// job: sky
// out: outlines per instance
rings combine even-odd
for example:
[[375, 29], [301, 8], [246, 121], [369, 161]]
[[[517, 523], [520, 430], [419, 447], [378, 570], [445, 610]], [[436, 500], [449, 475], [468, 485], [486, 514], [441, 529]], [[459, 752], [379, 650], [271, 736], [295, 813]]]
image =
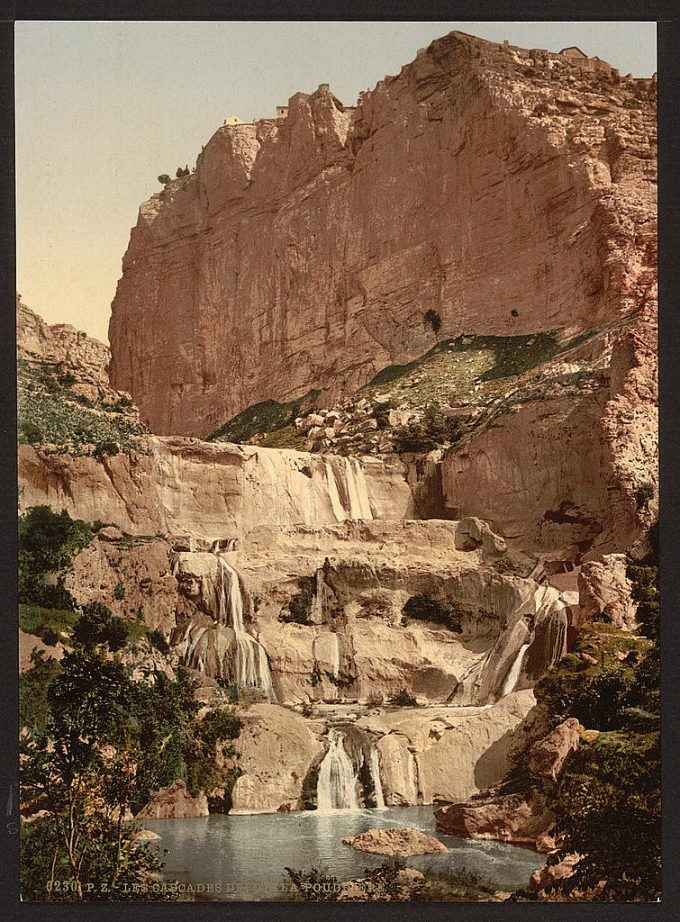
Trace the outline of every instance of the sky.
[[270, 116], [297, 91], [312, 92], [322, 82], [329, 83], [336, 96], [348, 105], [388, 74], [395, 74], [435, 38], [457, 29], [494, 41], [557, 51], [570, 44], [610, 62], [624, 75], [649, 76], [656, 71], [656, 24], [649, 22], [16, 22], [15, 43], [16, 81], [17, 285], [24, 302], [49, 322], [69, 323], [106, 342], [111, 303], [121, 271], [121, 262], [140, 203], [161, 188], [156, 176], [195, 162], [198, 152], [229, 114], [247, 121]]

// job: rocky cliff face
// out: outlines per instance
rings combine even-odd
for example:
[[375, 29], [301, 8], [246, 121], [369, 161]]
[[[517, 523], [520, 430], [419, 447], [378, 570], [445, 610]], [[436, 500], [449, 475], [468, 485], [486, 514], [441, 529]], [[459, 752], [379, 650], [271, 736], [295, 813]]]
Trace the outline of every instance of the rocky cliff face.
[[[608, 65], [490, 44], [455, 33], [438, 41], [348, 111], [327, 91], [293, 96], [287, 119], [219, 128], [199, 158], [196, 173], [171, 183], [142, 207], [126, 256], [111, 320], [112, 386], [130, 389], [157, 435], [145, 433], [126, 394], [111, 389], [105, 372], [109, 350], [67, 327], [50, 327], [20, 308], [24, 433], [19, 453], [22, 508], [42, 504], [106, 526], [76, 558], [65, 584], [79, 603], [103, 600], [116, 614], [161, 632], [169, 647], [164, 666], [192, 670], [205, 704], [217, 700], [225, 685], [238, 686], [242, 704], [233, 810], [242, 813], [312, 808], [459, 802], [501, 781], [532, 706], [536, 681], [568, 651], [585, 617], [635, 628], [623, 553], [640, 547], [656, 513], [653, 84], [619, 77]], [[444, 450], [395, 452], [395, 430], [422, 414], [429, 399], [463, 422]], [[464, 834], [506, 821], [538, 827], [515, 800], [465, 812], [454, 827]], [[266, 433], [266, 445], [199, 441], [244, 407], [252, 410], [225, 431]], [[436, 620], [404, 615], [406, 601], [421, 598]], [[378, 370], [417, 359], [363, 388]], [[280, 416], [277, 403], [305, 396]], [[442, 619], [445, 603], [458, 620]]]
[[473, 333], [514, 334], [553, 330], [569, 336], [633, 311], [649, 298], [655, 241], [654, 84], [621, 77], [605, 63], [501, 46], [455, 32], [433, 43], [395, 77], [386, 77], [350, 111], [324, 90], [292, 97], [286, 119], [219, 128], [198, 158], [196, 173], [174, 182], [143, 205], [126, 254], [110, 326], [113, 386], [130, 390], [155, 432], [205, 436], [243, 408], [271, 397], [283, 402], [318, 388], [322, 405], [354, 391], [384, 366], [412, 359], [434, 345], [437, 336], [423, 315], [434, 310], [441, 319], [440, 337]]

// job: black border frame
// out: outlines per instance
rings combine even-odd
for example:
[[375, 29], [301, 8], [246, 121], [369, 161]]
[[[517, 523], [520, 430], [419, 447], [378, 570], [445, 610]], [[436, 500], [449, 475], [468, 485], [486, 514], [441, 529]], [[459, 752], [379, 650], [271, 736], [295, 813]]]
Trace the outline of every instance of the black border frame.
[[680, 369], [675, 357], [680, 341], [680, 315], [677, 302], [680, 289], [679, 236], [680, 91], [677, 62], [680, 51], [680, 12], [676, 0], [449, 0], [389, 0], [325, 0], [293, 0], [289, 3], [261, 0], [160, 0], [104, 2], [100, 0], [0, 0], [0, 245], [4, 258], [0, 266], [0, 350], [0, 499], [2, 523], [0, 530], [0, 583], [5, 636], [0, 647], [0, 693], [5, 719], [0, 722], [0, 751], [3, 755], [0, 782], [0, 809], [5, 808], [1, 832], [0, 901], [7, 919], [65, 918], [137, 919], [142, 912], [146, 919], [220, 918], [226, 912], [236, 920], [266, 917], [283, 920], [363, 917], [365, 904], [325, 904], [321, 912], [318, 903], [55, 904], [18, 902], [17, 734], [18, 668], [16, 562], [16, 508], [17, 504], [16, 425], [14, 125], [13, 23], [18, 20], [276, 20], [437, 21], [459, 19], [498, 21], [658, 21], [660, 220], [659, 280], [660, 284], [659, 353], [660, 364], [661, 584], [663, 611], [663, 782], [664, 804], [663, 829], [664, 875], [663, 901], [659, 904], [551, 903], [372, 904], [369, 911], [375, 921], [420, 915], [425, 904], [429, 919], [531, 919], [545, 916], [555, 920], [648, 920], [676, 916], [680, 893], [678, 867], [680, 805], [675, 794], [680, 735], [680, 614], [674, 614], [680, 600], [680, 572], [672, 552], [680, 541], [680, 493], [677, 474], [680, 443]]

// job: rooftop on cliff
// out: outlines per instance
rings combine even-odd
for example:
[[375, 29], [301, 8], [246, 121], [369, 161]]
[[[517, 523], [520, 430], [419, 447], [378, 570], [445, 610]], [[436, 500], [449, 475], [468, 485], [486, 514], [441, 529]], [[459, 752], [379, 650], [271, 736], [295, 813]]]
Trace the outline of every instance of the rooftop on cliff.
[[[483, 51], [501, 51], [523, 55], [540, 55], [550, 62], [567, 61], [588, 70], [608, 71], [619, 77], [619, 71], [607, 62], [597, 56], [589, 56], [577, 46], [568, 46], [556, 52], [545, 49], [528, 49], [509, 43], [508, 39], [500, 43], [488, 40], [460, 30], [454, 30], [432, 41], [429, 46], [419, 49], [416, 56], [417, 59], [447, 39], [454, 38], [469, 41]], [[236, 128], [247, 125], [254, 126], [261, 122], [273, 121], [279, 122], [288, 117], [290, 105], [290, 99], [287, 105], [276, 105], [274, 117], [265, 116], [246, 123], [236, 116], [228, 116], [220, 128]], [[362, 92], [356, 106], [345, 106], [333, 95], [334, 102], [343, 110], [354, 111], [361, 102]], [[330, 93], [330, 85], [322, 82], [316, 92]], [[639, 79], [647, 81], [651, 78], [634, 78], [629, 74], [622, 79]], [[385, 75], [384, 80], [394, 79], [392, 75]], [[308, 94], [294, 94], [306, 96]]]

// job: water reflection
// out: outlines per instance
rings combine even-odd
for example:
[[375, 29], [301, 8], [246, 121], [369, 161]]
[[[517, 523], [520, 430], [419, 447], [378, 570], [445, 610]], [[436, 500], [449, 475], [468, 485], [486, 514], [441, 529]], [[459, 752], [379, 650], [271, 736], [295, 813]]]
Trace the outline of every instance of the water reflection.
[[298, 813], [249, 816], [213, 816], [199, 819], [148, 821], [143, 824], [161, 836], [160, 845], [168, 850], [164, 872], [167, 877], [221, 889], [211, 897], [223, 900], [278, 900], [287, 898], [280, 886], [286, 877], [284, 867], [309, 869], [313, 867], [342, 881], [361, 875], [365, 868], [375, 867], [388, 860], [382, 856], [361, 853], [342, 843], [341, 839], [376, 827], [412, 826], [437, 837], [449, 848], [449, 852], [408, 858], [407, 865], [422, 869], [430, 867], [466, 868], [493, 880], [500, 889], [513, 889], [527, 884], [530, 874], [545, 862], [540, 856], [526, 849], [489, 842], [476, 842], [441, 834], [436, 831], [432, 806], [420, 806], [346, 811], [323, 815], [315, 811]]

